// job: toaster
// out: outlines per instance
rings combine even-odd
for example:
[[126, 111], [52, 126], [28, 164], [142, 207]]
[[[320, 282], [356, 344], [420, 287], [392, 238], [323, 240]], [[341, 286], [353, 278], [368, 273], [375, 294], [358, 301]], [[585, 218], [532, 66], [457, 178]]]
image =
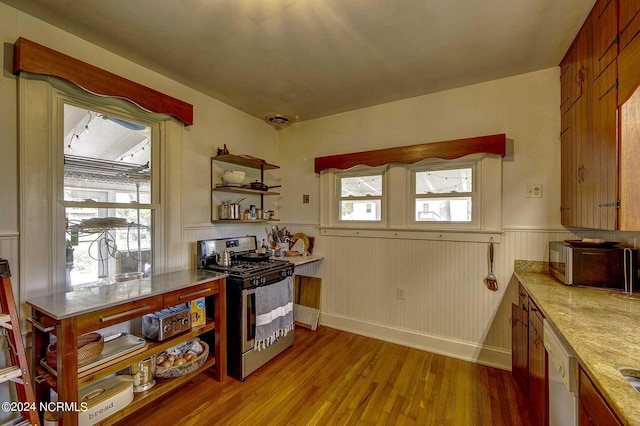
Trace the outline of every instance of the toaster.
[[146, 337], [157, 341], [161, 341], [191, 329], [191, 318], [190, 309], [187, 304], [182, 304], [150, 314], [142, 316], [142, 334]]

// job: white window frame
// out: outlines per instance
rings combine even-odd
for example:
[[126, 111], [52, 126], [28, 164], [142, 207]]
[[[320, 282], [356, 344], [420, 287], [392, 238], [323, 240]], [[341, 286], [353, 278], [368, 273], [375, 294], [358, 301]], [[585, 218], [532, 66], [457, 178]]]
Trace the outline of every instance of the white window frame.
[[58, 110], [60, 96], [74, 98], [87, 103], [119, 109], [120, 115], [129, 114], [137, 120], [149, 120], [158, 124], [160, 133], [160, 163], [153, 166], [161, 173], [157, 183], [159, 191], [160, 207], [154, 213], [154, 261], [153, 270], [154, 274], [184, 269], [188, 262], [183, 252], [182, 181], [182, 168], [184, 129], [176, 120], [166, 115], [147, 112], [141, 113], [139, 107], [125, 100], [96, 96], [56, 78], [23, 72], [18, 78], [19, 102], [20, 213], [20, 301], [64, 291], [65, 241], [64, 207], [59, 201], [58, 181], [63, 165], [59, 139], [63, 121]]
[[[52, 157], [57, 165], [55, 172], [57, 176], [57, 202], [60, 207], [57, 214], [62, 214], [64, 218], [56, 218], [57, 225], [66, 218], [65, 209], [73, 207], [81, 208], [114, 209], [121, 208], [135, 210], [151, 210], [152, 236], [152, 246], [150, 247], [152, 255], [152, 273], [155, 272], [156, 255], [155, 251], [156, 247], [155, 241], [156, 237], [163, 239], [162, 223], [156, 223], [157, 211], [162, 208], [160, 189], [160, 182], [161, 176], [159, 164], [161, 163], [161, 141], [160, 122], [149, 118], [145, 112], [126, 112], [112, 106], [89, 102], [76, 96], [71, 96], [62, 92], [56, 92], [56, 99], [57, 103], [54, 114], [57, 118], [58, 133], [57, 142], [52, 149]], [[62, 143], [64, 136], [64, 111], [65, 105], [69, 105], [144, 125], [150, 128], [151, 134], [150, 138], [151, 146], [151, 203], [130, 203], [90, 201], [71, 201], [65, 200], [64, 193], [65, 184], [64, 179], [64, 143]], [[62, 266], [58, 260], [55, 265], [57, 279], [62, 280]], [[65, 290], [72, 290], [70, 287]]]
[[[356, 224], [360, 225], [365, 224], [374, 226], [386, 223], [386, 198], [387, 186], [385, 181], [386, 177], [386, 167], [360, 167], [356, 170], [352, 170], [345, 172], [339, 172], [335, 174], [335, 193], [336, 197], [335, 204], [335, 219], [336, 223], [349, 224], [351, 225]], [[356, 196], [343, 197], [341, 193], [341, 180], [345, 178], [376, 176], [381, 176], [382, 183], [380, 196], [364, 196], [354, 197]], [[380, 201], [380, 220], [346, 220], [342, 219], [341, 205], [343, 201], [350, 201], [348, 200], [359, 201], [370, 201], [374, 203], [378, 200]]]
[[[344, 176], [355, 171], [361, 174], [370, 174], [374, 168], [361, 166], [344, 171], [333, 169], [323, 170], [320, 175], [320, 226], [322, 235], [348, 237], [369, 237], [436, 240], [445, 241], [486, 241], [489, 235], [496, 241], [500, 240], [501, 233], [502, 193], [502, 157], [491, 154], [472, 154], [456, 160], [426, 159], [412, 165], [392, 164], [385, 166], [384, 185], [383, 219], [381, 223], [347, 223], [338, 221], [339, 208], [336, 195], [338, 176]], [[417, 222], [413, 220], [415, 199], [413, 195], [412, 171], [432, 167], [441, 167], [449, 169], [471, 164], [475, 164], [475, 179], [474, 222]]]
[[[430, 229], [478, 229], [482, 214], [480, 195], [478, 188], [481, 187], [481, 176], [479, 164], [481, 159], [469, 161], [429, 159], [431, 160], [421, 162], [420, 165], [415, 165], [407, 167], [409, 193], [407, 195], [408, 211], [409, 215], [407, 219], [407, 223], [416, 227], [422, 227]], [[458, 197], [471, 197], [472, 201], [472, 217], [471, 221], [418, 221], [415, 216], [417, 199], [426, 198], [453, 198]], [[416, 194], [416, 174], [422, 172], [437, 172], [443, 170], [465, 169], [469, 167], [472, 171], [472, 191], [465, 193], [454, 193], [420, 194]]]

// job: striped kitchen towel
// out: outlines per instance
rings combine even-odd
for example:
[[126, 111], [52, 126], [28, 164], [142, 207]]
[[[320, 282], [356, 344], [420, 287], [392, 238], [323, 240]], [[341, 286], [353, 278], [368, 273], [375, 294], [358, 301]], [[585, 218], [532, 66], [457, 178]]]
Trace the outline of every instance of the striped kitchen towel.
[[254, 349], [257, 350], [265, 349], [276, 342], [279, 336], [285, 336], [294, 329], [293, 316], [293, 281], [290, 276], [278, 282], [270, 285], [257, 287], [255, 292], [256, 314], [256, 329]]

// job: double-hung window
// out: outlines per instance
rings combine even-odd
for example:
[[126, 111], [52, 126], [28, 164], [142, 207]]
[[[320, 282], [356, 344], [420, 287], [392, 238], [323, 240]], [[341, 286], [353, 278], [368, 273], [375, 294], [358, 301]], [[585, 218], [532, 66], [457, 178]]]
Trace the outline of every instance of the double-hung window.
[[59, 203], [64, 206], [66, 249], [66, 289], [110, 280], [120, 274], [135, 272], [150, 274], [153, 266], [153, 213], [158, 204], [158, 185], [154, 184], [158, 154], [155, 143], [158, 131], [158, 125], [141, 122], [140, 118], [126, 119], [109, 113], [62, 102], [64, 117], [64, 132], [60, 148], [64, 164], [63, 171], [63, 184], [59, 194]]
[[353, 222], [379, 223], [383, 221], [384, 200], [385, 196], [384, 169], [378, 168], [368, 168], [360, 172], [348, 172], [336, 174], [336, 185], [337, 189], [336, 193], [337, 201], [336, 205], [338, 222], [348, 223]]
[[475, 165], [461, 165], [457, 166], [445, 165], [436, 166], [416, 168], [411, 171], [412, 189], [411, 197], [413, 214], [413, 222], [418, 223], [426, 223], [430, 222], [458, 224], [473, 224], [478, 213], [475, 171]]

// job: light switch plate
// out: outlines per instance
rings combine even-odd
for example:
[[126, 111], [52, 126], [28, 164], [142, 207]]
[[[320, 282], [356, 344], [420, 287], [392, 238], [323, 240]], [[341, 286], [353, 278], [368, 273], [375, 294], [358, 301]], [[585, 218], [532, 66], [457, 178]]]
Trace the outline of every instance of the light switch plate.
[[527, 198], [542, 198], [542, 184], [530, 184], [528, 185], [527, 186]]

